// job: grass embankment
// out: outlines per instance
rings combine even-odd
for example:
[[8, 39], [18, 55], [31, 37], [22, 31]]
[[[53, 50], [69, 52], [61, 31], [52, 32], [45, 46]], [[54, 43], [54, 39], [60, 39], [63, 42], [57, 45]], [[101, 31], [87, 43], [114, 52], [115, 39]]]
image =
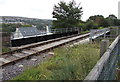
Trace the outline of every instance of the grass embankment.
[[99, 58], [99, 44], [97, 43], [93, 44], [84, 44], [76, 45], [72, 47], [66, 48], [63, 47], [55, 49], [54, 51], [55, 55], [50, 59], [49, 60], [44, 62], [38, 66], [25, 70], [26, 71], [22, 74], [13, 79], [14, 80], [83, 80], [86, 76], [91, 70], [94, 66], [98, 60]]

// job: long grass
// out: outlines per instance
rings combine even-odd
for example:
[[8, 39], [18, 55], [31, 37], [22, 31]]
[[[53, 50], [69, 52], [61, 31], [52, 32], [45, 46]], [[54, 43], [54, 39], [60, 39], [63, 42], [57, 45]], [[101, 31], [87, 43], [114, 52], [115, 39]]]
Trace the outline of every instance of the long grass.
[[58, 48], [54, 50], [55, 55], [50, 59], [49, 60], [44, 62], [38, 66], [25, 70], [22, 74], [14, 78], [13, 80], [83, 80], [91, 70], [94, 66], [98, 60], [99, 58], [99, 44], [97, 43], [93, 44], [84, 44], [76, 45], [72, 47], [64, 48], [65, 47]]

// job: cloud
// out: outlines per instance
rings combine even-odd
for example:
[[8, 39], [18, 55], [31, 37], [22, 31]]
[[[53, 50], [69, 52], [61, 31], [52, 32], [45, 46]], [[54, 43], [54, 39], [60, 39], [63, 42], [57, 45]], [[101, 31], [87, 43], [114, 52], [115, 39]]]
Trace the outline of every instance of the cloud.
[[9, 0], [0, 0], [0, 5], [7, 4], [5, 3]]
[[[52, 13], [54, 4], [56, 4], [61, 0], [0, 0], [0, 9], [2, 12], [0, 14], [2, 16], [21, 16], [26, 17], [39, 18], [48, 19], [46, 18], [51, 19], [52, 17]], [[108, 16], [110, 14], [115, 14], [117, 17], [118, 7], [117, 9], [118, 2], [117, 0], [113, 1], [115, 0], [74, 0], [78, 3], [82, 2], [81, 3], [82, 8], [83, 6], [83, 17], [82, 15], [83, 20], [89, 19], [88, 18], [89, 16], [94, 15], [100, 14], [106, 16]], [[63, 0], [68, 2], [71, 0]]]

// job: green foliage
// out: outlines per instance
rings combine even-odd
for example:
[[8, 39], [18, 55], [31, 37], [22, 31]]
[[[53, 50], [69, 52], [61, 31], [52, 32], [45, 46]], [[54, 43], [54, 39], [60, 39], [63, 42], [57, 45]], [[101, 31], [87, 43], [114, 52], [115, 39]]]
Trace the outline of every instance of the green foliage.
[[97, 29], [98, 27], [98, 25], [92, 21], [88, 21], [86, 24], [84, 29], [87, 30], [93, 29]]
[[31, 27], [31, 25], [26, 24], [28, 25], [22, 25], [18, 23], [19, 24], [7, 24], [3, 23], [2, 26], [2, 32], [15, 32], [17, 26], [18, 27]]
[[98, 60], [99, 58], [99, 46], [96, 42], [95, 44], [86, 44], [76, 45], [72, 47], [69, 47], [65, 48], [67, 47], [63, 48], [65, 47], [58, 48], [54, 50], [55, 56], [48, 60], [49, 61], [44, 62], [38, 66], [27, 70], [22, 74], [13, 79], [14, 80], [83, 80], [86, 76], [91, 70], [94, 66]]
[[81, 23], [83, 22], [79, 23], [77, 27], [81, 28], [81, 31], [85, 29], [83, 29], [85, 26], [85, 22]]
[[30, 19], [29, 20], [25, 20], [22, 22], [24, 22], [31, 25], [34, 25], [38, 28], [36, 29], [43, 30], [46, 25], [52, 26], [50, 25], [52, 25], [52, 21], [50, 20], [38, 19], [32, 19], [34, 20]]
[[100, 26], [105, 27], [109, 26], [109, 25], [106, 19], [101, 15], [93, 15], [95, 16], [90, 16], [88, 20], [87, 21], [87, 22], [92, 21], [94, 26], [95, 23], [97, 26], [98, 27], [102, 27]]
[[98, 29], [103, 29], [105, 27], [98, 27]]
[[89, 33], [91, 31], [85, 30], [87, 31], [82, 31], [81, 34]]
[[86, 26], [82, 29], [86, 30], [93, 29], [99, 29], [99, 27], [103, 27], [114, 26], [119, 26], [120, 24], [120, 20], [118, 20], [116, 16], [112, 14], [107, 17], [105, 19], [104, 16], [100, 15], [98, 15], [90, 16], [88, 20], [86, 22]]
[[120, 20], [118, 20], [116, 16], [112, 14], [110, 15], [105, 19], [108, 21], [108, 22], [110, 26], [119, 26], [120, 24]]
[[56, 18], [58, 20], [53, 20], [53, 27], [58, 28], [71, 28], [75, 27], [79, 24], [81, 17], [83, 10], [82, 12], [82, 7], [79, 6], [81, 5], [76, 6], [76, 4], [74, 0], [72, 1], [70, 1], [67, 5], [67, 3], [63, 1], [59, 1], [61, 2], [57, 4], [59, 5], [55, 5], [53, 9], [54, 9], [52, 15], [53, 13], [53, 18]]
[[27, 25], [22, 25], [22, 27], [32, 27], [32, 25], [26, 24]]
[[106, 18], [109, 19], [117, 19], [117, 17], [115, 15], [111, 14]]
[[17, 26], [18, 27], [23, 26], [20, 24], [7, 24], [3, 23], [2, 26], [2, 31], [5, 32], [14, 32]]
[[2, 47], [2, 52], [6, 52], [10, 51], [10, 48], [3, 46]]

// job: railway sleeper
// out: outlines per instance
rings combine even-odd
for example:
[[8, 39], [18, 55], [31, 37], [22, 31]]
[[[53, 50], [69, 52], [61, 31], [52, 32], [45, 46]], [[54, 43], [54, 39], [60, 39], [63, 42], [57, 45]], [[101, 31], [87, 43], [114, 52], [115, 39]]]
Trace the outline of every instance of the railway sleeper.
[[16, 61], [12, 61], [12, 63], [10, 64], [14, 65], [18, 62]]
[[24, 58], [24, 59], [28, 60], [32, 58], [32, 56], [28, 56]]

